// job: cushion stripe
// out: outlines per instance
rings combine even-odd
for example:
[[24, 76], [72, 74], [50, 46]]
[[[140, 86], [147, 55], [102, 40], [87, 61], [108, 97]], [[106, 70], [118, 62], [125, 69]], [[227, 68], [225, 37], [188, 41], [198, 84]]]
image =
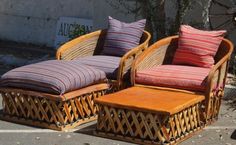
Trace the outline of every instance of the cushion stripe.
[[[62, 70], [69, 74], [70, 73], [73, 73], [73, 76], [71, 76], [75, 81], [75, 85], [81, 85], [82, 84], [82, 80], [81, 76], [79, 72], [75, 67], [70, 65], [71, 64], [65, 64], [67, 65], [63, 64], [62, 64], [58, 66], [54, 63], [53, 62], [49, 64], [47, 64], [48, 66], [58, 68], [59, 66], [59, 69], [64, 69]], [[76, 76], [79, 80], [80, 81], [76, 81]], [[68, 72], [69, 70], [69, 73]]]
[[[31, 88], [33, 90], [38, 90], [38, 88], [42, 89], [40, 90], [44, 92], [49, 92], [57, 94], [57, 91], [58, 93], [61, 89], [60, 86], [50, 86], [50, 84], [46, 83], [44, 83], [40, 82], [40, 83], [34, 80], [31, 80], [30, 84], [29, 82], [28, 84], [29, 79], [25, 80], [21, 78], [20, 77], [17, 81], [17, 79], [11, 79], [3, 80], [0, 82], [6, 84], [3, 86], [13, 86], [19, 88]], [[24, 83], [21, 82], [24, 81]], [[18, 80], [20, 79], [20, 81]]]
[[183, 49], [185, 48], [186, 49], [190, 48], [195, 49], [197, 48], [203, 50], [203, 51], [207, 50], [205, 51], [210, 52], [213, 56], [215, 53], [215, 47], [218, 47], [218, 45], [206, 44], [205, 46], [204, 43], [200, 43], [203, 45], [199, 46], [199, 43], [195, 42], [197, 41], [193, 42], [190, 41], [186, 43], [186, 41], [184, 42], [180, 42], [180, 43], [179, 47]]
[[139, 38], [138, 36], [130, 33], [123, 32], [119, 32], [113, 31], [111, 30], [109, 33], [121, 35], [123, 34], [126, 35], [130, 35], [128, 36]]
[[77, 85], [76, 82], [75, 76], [76, 77], [77, 77], [79, 76], [72, 72], [74, 71], [69, 67], [67, 66], [69, 65], [63, 65], [62, 63], [63, 67], [51, 64], [45, 64], [43, 65], [48, 66], [48, 68], [54, 67], [54, 68], [63, 70], [64, 71], [67, 73], [69, 78], [74, 78], [70, 80], [72, 81], [73, 79], [73, 85]]
[[46, 72], [39, 72], [38, 68], [37, 71], [32, 71], [32, 72], [28, 70], [24, 71], [17, 71], [17, 70], [13, 72], [12, 71], [12, 75], [16, 76], [14, 77], [20, 77], [18, 78], [22, 77], [19, 75], [23, 74], [31, 76], [35, 76], [37, 78], [41, 77], [45, 77], [48, 79], [44, 81], [48, 82], [46, 81], [48, 80], [52, 80], [56, 81], [56, 82], [61, 84], [61, 86], [62, 84], [64, 88], [67, 88], [67, 86], [64, 81], [65, 81], [64, 78], [62, 80], [61, 77], [66, 77], [62, 75], [60, 75], [60, 78], [54, 77], [54, 75], [52, 74], [50, 74]]
[[123, 39], [114, 39], [108, 38], [105, 40], [112, 41], [116, 41], [121, 43], [125, 43], [134, 44], [132, 45], [140, 44], [135, 42], [124, 40], [126, 39], [121, 40]]

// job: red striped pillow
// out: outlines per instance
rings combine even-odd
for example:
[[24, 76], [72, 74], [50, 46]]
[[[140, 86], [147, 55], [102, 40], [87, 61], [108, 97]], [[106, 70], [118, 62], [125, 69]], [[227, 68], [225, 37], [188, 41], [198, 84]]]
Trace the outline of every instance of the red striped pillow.
[[199, 30], [187, 25], [181, 25], [180, 28], [178, 46], [172, 63], [175, 64], [180, 64], [197, 66], [202, 67], [210, 67], [215, 64], [214, 63], [214, 57], [222, 40], [224, 35], [226, 32], [225, 30], [213, 31], [209, 31]]

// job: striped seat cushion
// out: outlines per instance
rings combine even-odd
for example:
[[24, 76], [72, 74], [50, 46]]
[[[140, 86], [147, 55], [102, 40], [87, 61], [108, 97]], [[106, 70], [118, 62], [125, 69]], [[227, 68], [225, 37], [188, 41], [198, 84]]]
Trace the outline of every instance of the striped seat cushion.
[[153, 86], [167, 87], [181, 89], [197, 91], [204, 91], [206, 88], [206, 81], [210, 68], [196, 67], [191, 66], [171, 65], [161, 65], [148, 70], [138, 71], [135, 78], [136, 83], [141, 84]]
[[74, 60], [72, 61], [77, 61], [81, 63], [95, 68], [101, 70], [105, 72], [108, 79], [117, 79], [117, 74], [119, 66], [120, 60], [121, 59], [120, 57], [112, 56], [96, 55], [94, 56], [90, 56], [81, 58], [77, 58]]
[[173, 64], [191, 65], [195, 66], [204, 67], [210, 67], [215, 64], [214, 63], [214, 57], [216, 53], [226, 31], [222, 30], [218, 31], [207, 31], [199, 30], [187, 25], [181, 25], [180, 29], [178, 45], [173, 61]]
[[105, 81], [106, 79], [105, 73], [102, 71], [82, 64], [75, 61], [71, 61], [49, 60], [51, 61], [46, 61], [34, 64], [28, 65], [14, 69], [6, 73], [1, 77], [0, 84], [1, 87], [13, 87], [32, 90], [49, 93], [56, 94], [62, 94], [88, 86], [94, 84], [100, 83]]
[[131, 49], [138, 46], [140, 41], [140, 39], [143, 33], [146, 21], [145, 19], [137, 21], [138, 22], [128, 23], [121, 22], [111, 17], [109, 17], [109, 26], [105, 40], [104, 46], [102, 54], [108, 55], [121, 56], [122, 56]]

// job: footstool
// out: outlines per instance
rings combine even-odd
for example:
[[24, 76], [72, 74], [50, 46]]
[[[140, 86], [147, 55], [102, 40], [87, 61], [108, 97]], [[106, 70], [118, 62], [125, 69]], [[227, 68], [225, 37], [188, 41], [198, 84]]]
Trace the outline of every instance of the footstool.
[[46, 128], [58, 130], [63, 130], [76, 127], [82, 123], [85, 123], [89, 121], [96, 120], [97, 116], [97, 108], [94, 103], [94, 99], [104, 95], [106, 91], [109, 87], [106, 82], [105, 72], [71, 61], [52, 60], [20, 67], [12, 70], [2, 76], [0, 82], [0, 94], [2, 97], [3, 109], [3, 113], [0, 114], [1, 119], [4, 120]]
[[109, 94], [96, 99], [95, 98], [95, 103], [97, 103], [99, 108], [98, 119], [95, 135], [141, 144], [174, 144], [183, 140], [189, 137], [194, 133], [202, 128], [204, 124], [201, 120], [202, 115], [202, 111], [201, 105], [205, 96], [196, 94], [189, 92], [181, 92], [174, 90], [160, 90], [141, 87], [132, 87], [113, 94]]

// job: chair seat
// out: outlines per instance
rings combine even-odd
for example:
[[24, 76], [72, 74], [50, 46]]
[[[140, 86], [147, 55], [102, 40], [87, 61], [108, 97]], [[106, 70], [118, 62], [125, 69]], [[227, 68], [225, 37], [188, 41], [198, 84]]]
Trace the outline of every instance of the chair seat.
[[135, 81], [138, 84], [148, 85], [152, 86], [167, 87], [173, 88], [190, 90], [195, 91], [205, 91], [206, 87], [206, 81], [210, 68], [194, 67], [190, 66], [172, 65], [160, 65], [147, 70], [138, 71], [136, 74]]
[[103, 82], [105, 83], [106, 77], [104, 72], [95, 68], [84, 65], [78, 62], [71, 61], [53, 60], [49, 60], [51, 61], [46, 61], [34, 64], [28, 65], [14, 69], [6, 73], [1, 77], [0, 84], [1, 87], [14, 87], [22, 89], [27, 89], [37, 91], [50, 93], [55, 94], [62, 94], [82, 88]]
[[119, 66], [120, 61], [121, 59], [120, 57], [112, 56], [98, 55], [94, 55], [96, 56], [91, 56], [80, 58], [76, 58], [75, 61], [78, 61], [83, 64], [86, 65], [90, 66], [103, 71], [105, 72], [108, 79], [117, 79], [117, 74]]

